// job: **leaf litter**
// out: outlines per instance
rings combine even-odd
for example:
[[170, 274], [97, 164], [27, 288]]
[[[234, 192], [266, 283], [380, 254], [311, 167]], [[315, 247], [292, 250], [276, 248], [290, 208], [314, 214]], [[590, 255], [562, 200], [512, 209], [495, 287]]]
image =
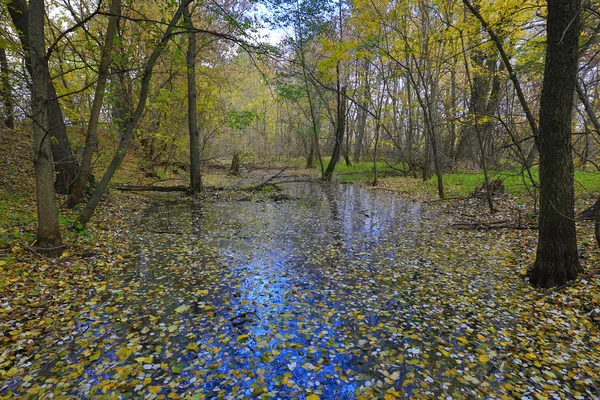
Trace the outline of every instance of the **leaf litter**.
[[[90, 291], [80, 308], [51, 324], [56, 328], [40, 331], [31, 323], [2, 332], [7, 350], [3, 352], [0, 391], [5, 397], [156, 398], [337, 398], [430, 398], [434, 397], [545, 398], [591, 398], [600, 396], [600, 336], [588, 310], [577, 304], [564, 304], [573, 288], [534, 302], [539, 292], [529, 287], [518, 272], [531, 262], [531, 233], [507, 231], [458, 231], [451, 228], [453, 219], [438, 209], [381, 192], [348, 185], [289, 184], [286, 191], [299, 200], [283, 202], [163, 202], [149, 208], [129, 238], [136, 255]], [[14, 309], [25, 309], [25, 304], [9, 305]], [[588, 285], [598, 287], [597, 277]]]

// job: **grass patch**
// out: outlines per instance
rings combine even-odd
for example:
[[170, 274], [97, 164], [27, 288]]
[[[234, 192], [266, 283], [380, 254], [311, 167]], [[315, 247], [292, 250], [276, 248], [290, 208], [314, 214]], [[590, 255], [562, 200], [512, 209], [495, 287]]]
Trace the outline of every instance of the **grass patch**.
[[[473, 192], [474, 188], [484, 183], [484, 176], [482, 172], [479, 171], [475, 172], [454, 172], [443, 174], [444, 187], [446, 196], [466, 196]], [[527, 176], [523, 177], [519, 170], [509, 171], [493, 172], [489, 174], [489, 180], [499, 179], [503, 181], [507, 193], [520, 196], [529, 194], [533, 189], [530, 181]], [[575, 170], [575, 196], [582, 196], [600, 193], [600, 172], [594, 172]], [[437, 195], [437, 178], [435, 175], [431, 180], [427, 181], [427, 188], [431, 196]], [[532, 169], [532, 177], [539, 183], [539, 171], [536, 169]]]
[[[374, 176], [373, 171], [373, 161], [366, 161], [354, 163], [350, 166], [347, 166], [343, 158], [336, 166], [335, 172], [338, 176], [340, 180], [347, 181], [372, 181]], [[401, 164], [391, 166], [387, 163], [379, 161], [377, 164], [378, 176], [380, 177], [399, 175], [404, 166]], [[325, 168], [330, 160], [329, 159], [324, 160]]]

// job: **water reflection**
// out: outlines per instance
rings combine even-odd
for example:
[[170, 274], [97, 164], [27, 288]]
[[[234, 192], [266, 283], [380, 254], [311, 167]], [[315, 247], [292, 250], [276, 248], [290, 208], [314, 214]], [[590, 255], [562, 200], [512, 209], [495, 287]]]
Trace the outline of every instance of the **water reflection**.
[[[420, 321], [420, 306], [427, 312], [434, 307], [421, 303], [406, 282], [419, 279], [416, 270], [428, 264], [416, 250], [423, 224], [421, 205], [388, 194], [348, 185], [287, 184], [284, 190], [301, 200], [278, 202], [223, 202], [199, 204], [190, 201], [157, 203], [146, 212], [136, 232], [138, 261], [123, 270], [120, 284], [109, 288], [81, 317], [82, 322], [72, 333], [73, 345], [57, 351], [57, 361], [48, 362], [40, 376], [74, 376], [76, 384], [64, 393], [91, 399], [107, 391], [125, 397], [176, 394], [180, 396], [202, 393], [207, 397], [242, 398], [265, 396], [276, 398], [297, 398], [313, 392], [324, 398], [353, 398], [363, 390], [381, 397], [390, 390], [409, 396], [413, 386], [409, 378], [425, 363], [436, 369], [436, 360], [415, 363], [426, 351], [428, 336], [440, 334]], [[96, 351], [102, 355], [79, 371], [80, 363]]]

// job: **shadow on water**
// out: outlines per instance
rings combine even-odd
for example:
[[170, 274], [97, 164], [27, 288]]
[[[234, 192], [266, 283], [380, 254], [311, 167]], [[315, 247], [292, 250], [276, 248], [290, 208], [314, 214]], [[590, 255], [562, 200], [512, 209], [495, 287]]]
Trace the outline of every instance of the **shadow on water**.
[[[125, 398], [175, 393], [181, 396], [202, 393], [205, 397], [244, 398], [252, 397], [297, 398], [313, 392], [324, 398], [353, 398], [364, 388], [381, 397], [389, 390], [408, 397], [411, 393], [417, 369], [445, 370], [428, 343], [460, 331], [460, 324], [448, 332], [422, 323], [422, 313], [444, 314], [445, 310], [435, 305], [428, 306], [408, 282], [429, 278], [420, 274], [420, 269], [435, 268], [416, 250], [430, 226], [424, 228], [424, 215], [419, 204], [389, 194], [348, 185], [285, 184], [285, 190], [300, 200], [277, 202], [224, 202], [196, 204], [190, 201], [157, 203], [145, 212], [134, 237], [139, 259], [122, 270], [120, 282], [111, 286], [90, 301], [73, 331], [53, 350], [55, 357], [40, 369], [38, 380], [56, 376], [71, 377], [72, 386], [63, 389], [68, 394], [90, 398], [112, 392]], [[440, 374], [440, 390], [446, 391], [455, 381]]]

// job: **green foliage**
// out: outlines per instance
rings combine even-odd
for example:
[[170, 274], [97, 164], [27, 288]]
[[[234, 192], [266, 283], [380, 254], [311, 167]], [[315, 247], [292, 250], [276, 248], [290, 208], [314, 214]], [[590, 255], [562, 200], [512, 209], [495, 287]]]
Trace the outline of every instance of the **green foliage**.
[[255, 112], [243, 110], [241, 111], [234, 110], [230, 110], [227, 114], [226, 118], [228, 125], [231, 129], [239, 130], [243, 130], [247, 128], [252, 125], [253, 121], [258, 117]]

